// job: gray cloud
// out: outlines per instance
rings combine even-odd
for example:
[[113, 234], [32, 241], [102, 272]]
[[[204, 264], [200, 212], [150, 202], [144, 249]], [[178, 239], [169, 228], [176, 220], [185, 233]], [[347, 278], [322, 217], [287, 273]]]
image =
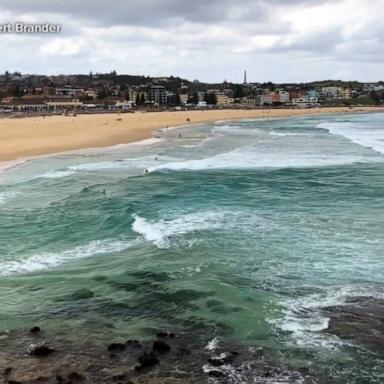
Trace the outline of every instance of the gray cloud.
[[384, 5], [382, 0], [373, 0], [369, 4], [358, 0], [315, 1], [311, 0], [245, 0], [238, 2], [227, 0], [118, 0], [103, 1], [57, 0], [0, 0], [0, 22], [22, 20], [39, 22], [48, 21], [61, 23], [64, 29], [62, 34], [53, 36], [11, 35], [0, 35], [0, 71], [17, 69], [24, 72], [61, 73], [116, 70], [120, 72], [136, 73], [138, 66], [141, 73], [156, 75], [172, 74], [209, 81], [231, 80], [240, 82], [243, 69], [248, 69], [250, 79], [257, 81], [301, 81], [339, 76], [352, 79], [375, 80], [382, 74], [378, 58], [382, 56], [384, 40], [384, 28], [381, 22], [384, 16]]

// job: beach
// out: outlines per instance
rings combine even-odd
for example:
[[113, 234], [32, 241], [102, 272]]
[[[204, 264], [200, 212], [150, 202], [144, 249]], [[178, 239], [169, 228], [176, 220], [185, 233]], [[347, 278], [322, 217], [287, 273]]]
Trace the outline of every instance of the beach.
[[[43, 126], [32, 146], [49, 151], [69, 150], [70, 129], [82, 138], [81, 146], [94, 148], [38, 156], [11, 168], [2, 175], [0, 185], [0, 295], [3, 301], [0, 316], [0, 381], [29, 384], [86, 383], [200, 384], [279, 383], [379, 383], [384, 374], [383, 346], [384, 330], [380, 322], [384, 317], [383, 259], [384, 113], [337, 113], [327, 109], [328, 113], [282, 118], [253, 118], [258, 111], [234, 111], [130, 114], [74, 117], [60, 117], [6, 120], [25, 141]], [[264, 115], [294, 112], [311, 114], [316, 110], [271, 111]], [[198, 124], [198, 117], [216, 121]], [[42, 144], [47, 138], [57, 147]], [[193, 124], [184, 124], [188, 116]], [[63, 130], [68, 137], [57, 136]], [[176, 129], [155, 129], [168, 126]]]
[[96, 147], [103, 147], [134, 142], [151, 137], [154, 130], [161, 128], [225, 120], [233, 120], [247, 118], [270, 118], [325, 113], [323, 114], [381, 111], [376, 107], [360, 107], [352, 109], [345, 107], [336, 107], [334, 108], [290, 109], [219, 110], [160, 112], [143, 113], [145, 112], [114, 114], [98, 114], [71, 116], [57, 116], [18, 118], [8, 118], [0, 119], [0, 161], [2, 162], [73, 150]]

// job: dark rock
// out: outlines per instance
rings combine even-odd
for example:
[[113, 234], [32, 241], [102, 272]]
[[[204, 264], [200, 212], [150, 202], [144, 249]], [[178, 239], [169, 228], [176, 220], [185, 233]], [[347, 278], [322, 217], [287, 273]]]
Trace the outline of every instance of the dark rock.
[[7, 367], [6, 369], [5, 367], [4, 374], [5, 376], [9, 375], [12, 371], [12, 367]]
[[28, 353], [32, 356], [40, 357], [44, 357], [49, 355], [56, 351], [55, 350], [55, 349], [49, 347], [43, 344], [38, 344], [40, 345], [31, 345], [28, 349]]
[[222, 371], [216, 370], [210, 370], [209, 372], [208, 370], [208, 375], [212, 377], [220, 378], [224, 376], [224, 373]]
[[226, 365], [227, 364], [232, 363], [239, 354], [236, 352], [225, 352], [218, 356], [214, 356], [209, 358], [208, 361], [211, 365], [216, 366]]
[[302, 374], [305, 375], [305, 376], [310, 374], [310, 372], [309, 368], [305, 367], [302, 367], [297, 370], [297, 371]]
[[63, 377], [61, 375], [57, 374], [56, 377], [56, 383], [60, 384], [61, 383], [65, 382], [64, 381]]
[[30, 331], [31, 334], [36, 334], [40, 332], [41, 331], [40, 327], [36, 326], [35, 326], [31, 328]]
[[138, 360], [140, 364], [134, 367], [136, 371], [140, 371], [143, 369], [150, 368], [154, 366], [155, 365], [159, 364], [160, 361], [159, 360], [153, 352], [149, 353], [144, 353], [144, 354], [140, 356]]
[[161, 340], [155, 340], [153, 343], [153, 347], [152, 347], [154, 351], [162, 353], [167, 352], [169, 352], [171, 349], [170, 345], [165, 342]]
[[18, 381], [13, 380], [9, 380], [8, 382], [7, 380], [7, 384], [24, 384]]
[[140, 348], [142, 347], [140, 342], [137, 340], [127, 340], [126, 343], [129, 346], [135, 348]]
[[80, 382], [85, 380], [85, 377], [79, 373], [75, 371], [73, 371], [67, 376], [70, 381], [73, 382]]
[[108, 351], [121, 351], [125, 349], [126, 347], [126, 345], [122, 343], [112, 343], [108, 345]]
[[359, 298], [352, 298], [346, 301], [345, 305], [325, 308], [324, 312], [330, 319], [327, 330], [325, 332], [333, 334], [343, 339], [349, 340], [375, 350], [384, 350], [384, 300], [373, 298], [361, 297]]
[[122, 374], [114, 375], [112, 378], [113, 381], [117, 381], [124, 380], [126, 376], [123, 372]]

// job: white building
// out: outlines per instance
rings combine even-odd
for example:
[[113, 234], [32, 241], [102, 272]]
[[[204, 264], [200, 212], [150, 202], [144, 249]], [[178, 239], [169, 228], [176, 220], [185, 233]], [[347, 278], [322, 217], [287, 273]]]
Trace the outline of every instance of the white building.
[[181, 104], [184, 105], [188, 104], [189, 97], [188, 94], [181, 94], [179, 95]]
[[328, 87], [323, 87], [321, 91], [322, 96], [326, 99], [331, 100], [339, 100], [343, 98], [342, 93], [342, 88], [340, 87], [330, 86]]
[[280, 102], [283, 103], [289, 103], [290, 99], [289, 92], [282, 90], [281, 90], [278, 92], [280, 97]]
[[319, 101], [318, 97], [306, 95], [306, 96], [301, 97], [292, 99], [292, 105], [301, 108], [317, 106]]
[[120, 109], [126, 110], [127, 109], [131, 109], [135, 104], [135, 102], [126, 100], [121, 100], [123, 101], [117, 101], [114, 106]]
[[273, 101], [273, 99], [272, 95], [261, 95], [260, 98], [260, 102], [258, 103], [262, 106], [267, 105], [272, 105]]

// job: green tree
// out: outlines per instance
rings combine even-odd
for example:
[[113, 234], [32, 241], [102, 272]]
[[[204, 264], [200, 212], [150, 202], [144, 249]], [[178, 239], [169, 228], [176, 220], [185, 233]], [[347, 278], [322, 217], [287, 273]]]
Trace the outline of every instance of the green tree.
[[141, 105], [141, 101], [140, 94], [137, 94], [136, 97], [136, 102], [135, 100], [136, 106], [140, 106]]
[[12, 96], [16, 97], [20, 97], [22, 96], [24, 92], [23, 91], [20, 87], [21, 86], [16, 86], [12, 88]]
[[212, 105], [216, 105], [217, 103], [217, 98], [215, 94], [213, 93], [206, 93], [205, 96], [205, 102], [206, 100], [207, 104]]
[[99, 90], [97, 96], [98, 99], [105, 99], [108, 95], [107, 91], [103, 88], [104, 89]]
[[140, 101], [141, 105], [144, 105], [145, 103], [145, 95], [143, 92], [141, 95]]

